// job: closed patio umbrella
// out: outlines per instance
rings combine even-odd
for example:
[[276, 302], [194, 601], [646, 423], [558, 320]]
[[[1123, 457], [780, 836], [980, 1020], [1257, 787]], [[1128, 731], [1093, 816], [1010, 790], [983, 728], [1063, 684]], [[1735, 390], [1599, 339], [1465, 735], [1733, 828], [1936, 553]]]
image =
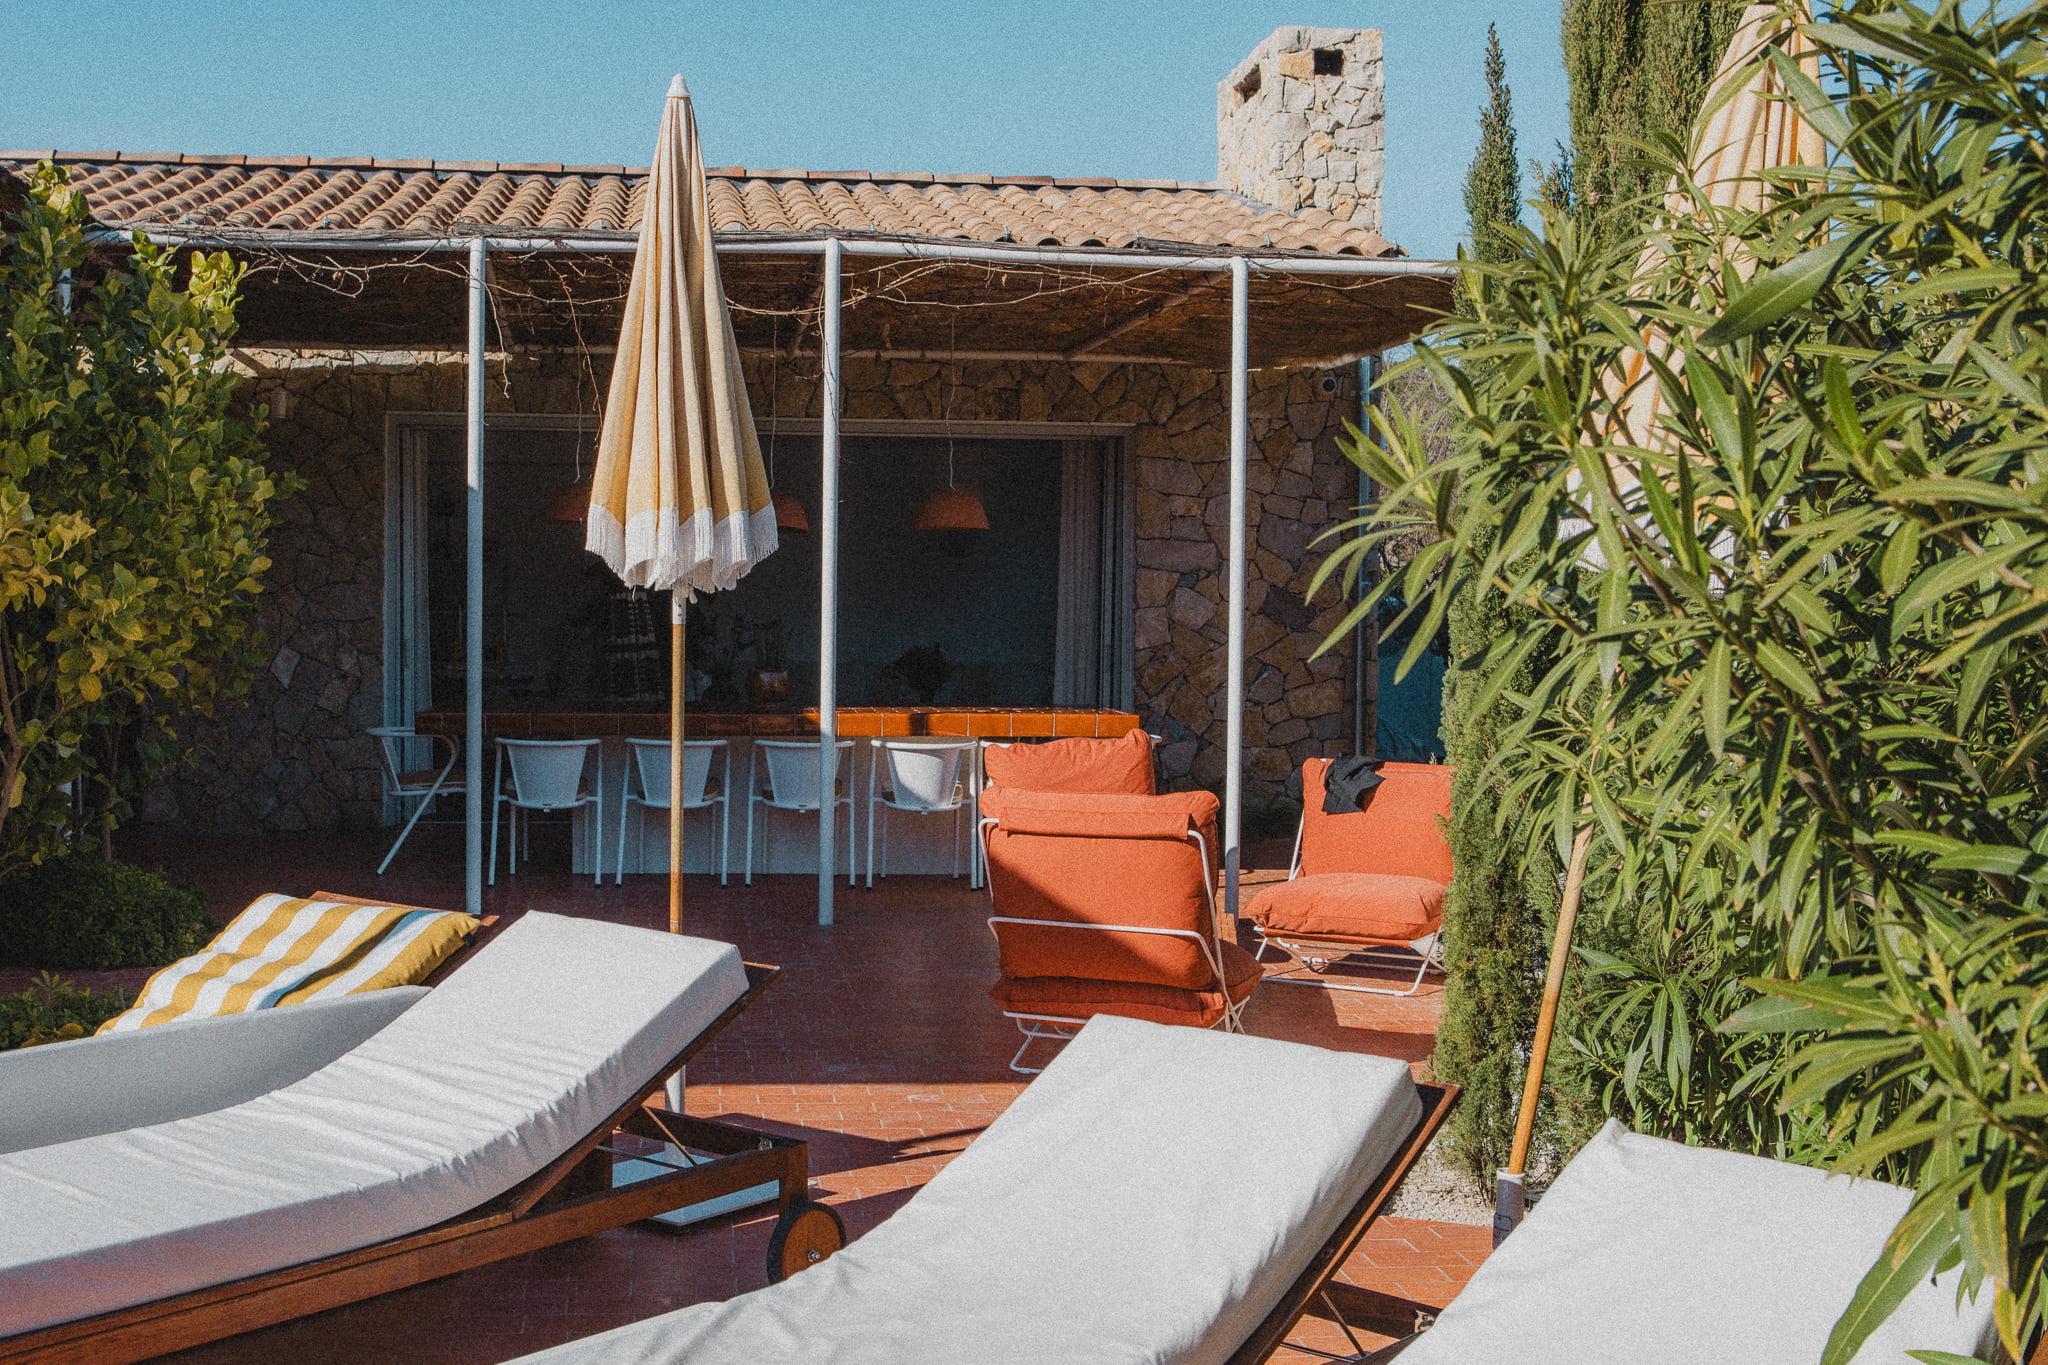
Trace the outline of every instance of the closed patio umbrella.
[[[1762, 56], [1774, 45], [1793, 57], [1811, 78], [1818, 79], [1818, 56], [1810, 42], [1776, 4], [1755, 3], [1745, 9], [1703, 104], [1706, 117], [1694, 130], [1689, 170], [1713, 207], [1739, 211], [1760, 210], [1774, 189], [1764, 177], [1770, 171], [1794, 165], [1819, 166], [1826, 160], [1826, 142], [1785, 95], [1783, 79]], [[1527, 1156], [1585, 876], [1592, 829], [1579, 829], [1573, 842], [1508, 1164], [1498, 1178], [1494, 1227], [1496, 1245], [1521, 1221]], [[1664, 396], [1648, 355], [1654, 353], [1678, 370], [1683, 362], [1663, 333], [1646, 335], [1643, 349], [1607, 378], [1606, 390], [1613, 402], [1607, 431], [1615, 438], [1639, 449], [1655, 449], [1667, 439], [1659, 423]], [[1673, 213], [1690, 212], [1692, 201], [1674, 183], [1666, 201]], [[1655, 243], [1646, 248], [1638, 272], [1646, 275], [1662, 262]], [[1635, 482], [1632, 471], [1617, 467], [1614, 472], [1624, 489]], [[1810, 22], [1811, 9], [1803, 0], [1797, 10], [1797, 22]], [[1737, 258], [1737, 269], [1746, 279], [1756, 262]]]
[[669, 875], [669, 929], [680, 933], [683, 798], [684, 606], [698, 595], [729, 588], [777, 547], [777, 524], [713, 246], [702, 155], [687, 89], [679, 74], [669, 88], [641, 211], [640, 233], [599, 440], [585, 543], [629, 586], [672, 591]]

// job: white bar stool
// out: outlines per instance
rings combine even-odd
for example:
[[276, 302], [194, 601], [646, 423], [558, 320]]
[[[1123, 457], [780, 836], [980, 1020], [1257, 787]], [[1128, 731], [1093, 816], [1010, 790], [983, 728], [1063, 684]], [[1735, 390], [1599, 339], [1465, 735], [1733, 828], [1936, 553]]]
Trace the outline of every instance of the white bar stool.
[[[730, 832], [730, 748], [726, 739], [684, 741], [683, 794], [684, 811], [719, 807], [720, 815], [719, 883], [722, 887], [728, 883]], [[622, 884], [626, 837], [633, 805], [662, 810], [669, 809], [669, 786], [670, 740], [628, 738], [630, 760], [624, 784], [615, 861], [615, 885]], [[722, 757], [721, 777], [715, 791], [709, 784], [714, 757]]]
[[[530, 827], [519, 813], [571, 811], [585, 805], [595, 806], [591, 847], [594, 884], [602, 884], [602, 781], [592, 781], [586, 790], [584, 779], [600, 743], [598, 739], [542, 740], [499, 738], [493, 787], [491, 851], [488, 882], [494, 886], [497, 863], [500, 806], [511, 806], [512, 844], [507, 873], [516, 875], [523, 851], [530, 851]], [[505, 769], [510, 761], [511, 790], [505, 790]], [[526, 847], [521, 842], [522, 826], [526, 831]]]
[[[819, 815], [820, 745], [812, 740], [758, 739], [754, 743], [750, 760], [744, 883], [751, 886], [754, 866], [755, 807], [759, 806], [801, 814]], [[831, 819], [836, 820], [839, 808], [845, 807], [847, 823], [848, 886], [856, 885], [858, 871], [854, 840], [854, 804], [850, 782], [853, 740], [838, 740], [834, 746], [838, 756], [838, 769]], [[765, 766], [766, 786], [760, 780]]]
[[[872, 889], [877, 873], [877, 841], [879, 829], [881, 873], [885, 878], [888, 843], [888, 811], [914, 815], [953, 815], [953, 877], [961, 875], [962, 825], [977, 795], [978, 744], [975, 740], [933, 741], [878, 739], [872, 744], [867, 795], [868, 862], [867, 885]], [[968, 869], [970, 888], [979, 886], [978, 861], [970, 855]]]
[[[377, 740], [385, 797], [419, 801], [379, 866], [376, 873], [382, 876], [428, 808], [440, 797], [464, 794], [465, 787], [461, 779], [449, 780], [460, 750], [453, 739], [444, 735], [421, 735], [411, 726], [370, 727], [366, 732]], [[405, 771], [406, 749], [411, 742], [424, 740], [445, 751], [445, 758], [438, 767], [410, 772]]]

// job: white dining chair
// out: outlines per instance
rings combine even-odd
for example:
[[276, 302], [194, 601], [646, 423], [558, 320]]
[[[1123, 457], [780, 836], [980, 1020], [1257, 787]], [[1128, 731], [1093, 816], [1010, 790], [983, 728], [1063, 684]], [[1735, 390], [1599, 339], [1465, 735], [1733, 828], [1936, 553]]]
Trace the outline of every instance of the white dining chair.
[[[730, 749], [726, 740], [685, 740], [684, 744], [682, 804], [685, 811], [718, 807], [720, 828], [718, 872], [721, 887], [728, 883], [730, 831]], [[633, 805], [666, 811], [670, 804], [670, 740], [628, 738], [629, 760], [622, 799], [615, 865], [615, 885], [622, 883], [627, 832]], [[714, 790], [710, 783], [714, 759], [722, 759], [719, 783]]]
[[[437, 734], [421, 735], [411, 726], [379, 726], [366, 731], [377, 741], [384, 797], [401, 801], [418, 800], [416, 805], [378, 867], [377, 872], [381, 877], [429, 807], [440, 797], [464, 794], [465, 786], [460, 779], [450, 780], [460, 752], [452, 737]], [[413, 744], [424, 740], [445, 754], [437, 766], [411, 771], [406, 770]]]
[[[599, 753], [599, 739], [540, 740], [499, 738], [493, 788], [490, 884], [495, 885], [501, 808], [510, 806], [511, 842], [507, 873], [516, 875], [522, 856], [530, 853], [530, 814], [572, 811], [586, 805], [594, 807], [591, 846], [594, 883], [601, 885], [602, 872], [603, 814], [601, 765], [589, 761]], [[511, 778], [509, 791], [505, 781], [508, 764]]]
[[[751, 886], [754, 866], [755, 807], [816, 816], [819, 812], [820, 746], [816, 740], [754, 740], [749, 767], [744, 883]], [[838, 769], [831, 819], [836, 820], [840, 807], [846, 811], [848, 886], [856, 885], [858, 869], [855, 846], [851, 740], [836, 741]]]
[[[951, 815], [953, 830], [953, 877], [961, 875], [962, 823], [970, 820], [978, 791], [977, 740], [928, 741], [880, 739], [872, 743], [867, 788], [867, 885], [872, 889], [878, 870], [886, 878], [890, 811], [911, 815]], [[979, 886], [978, 861], [970, 856], [968, 863], [970, 887]]]

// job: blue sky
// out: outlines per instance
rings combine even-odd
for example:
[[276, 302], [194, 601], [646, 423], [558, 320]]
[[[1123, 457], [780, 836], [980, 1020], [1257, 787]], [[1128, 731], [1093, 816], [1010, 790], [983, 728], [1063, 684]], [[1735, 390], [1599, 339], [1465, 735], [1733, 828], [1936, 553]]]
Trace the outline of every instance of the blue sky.
[[1566, 129], [1555, 4], [1512, 0], [1369, 0], [1189, 0], [1179, 4], [991, 3], [987, 0], [862, 0], [708, 4], [502, 0], [494, 5], [371, 0], [283, 3], [106, 0], [12, 5], [0, 54], [0, 146], [644, 163], [669, 74], [689, 79], [711, 163], [822, 169], [918, 170], [1207, 179], [1214, 174], [1214, 84], [1272, 28], [1285, 23], [1384, 29], [1388, 88], [1387, 233], [1416, 256], [1449, 255], [1464, 231], [1460, 187], [1476, 134], [1482, 43], [1489, 18], [1502, 26], [1524, 159], [1549, 156]]

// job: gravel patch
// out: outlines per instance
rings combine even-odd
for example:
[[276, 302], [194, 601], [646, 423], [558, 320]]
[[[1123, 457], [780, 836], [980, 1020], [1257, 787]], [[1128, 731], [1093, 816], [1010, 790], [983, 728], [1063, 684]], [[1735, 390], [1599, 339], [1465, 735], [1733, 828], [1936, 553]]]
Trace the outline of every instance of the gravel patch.
[[1493, 1207], [1489, 1197], [1475, 1189], [1469, 1177], [1453, 1167], [1445, 1153], [1443, 1135], [1439, 1134], [1412, 1167], [1387, 1211], [1391, 1216], [1451, 1223], [1486, 1226], [1492, 1223]]

